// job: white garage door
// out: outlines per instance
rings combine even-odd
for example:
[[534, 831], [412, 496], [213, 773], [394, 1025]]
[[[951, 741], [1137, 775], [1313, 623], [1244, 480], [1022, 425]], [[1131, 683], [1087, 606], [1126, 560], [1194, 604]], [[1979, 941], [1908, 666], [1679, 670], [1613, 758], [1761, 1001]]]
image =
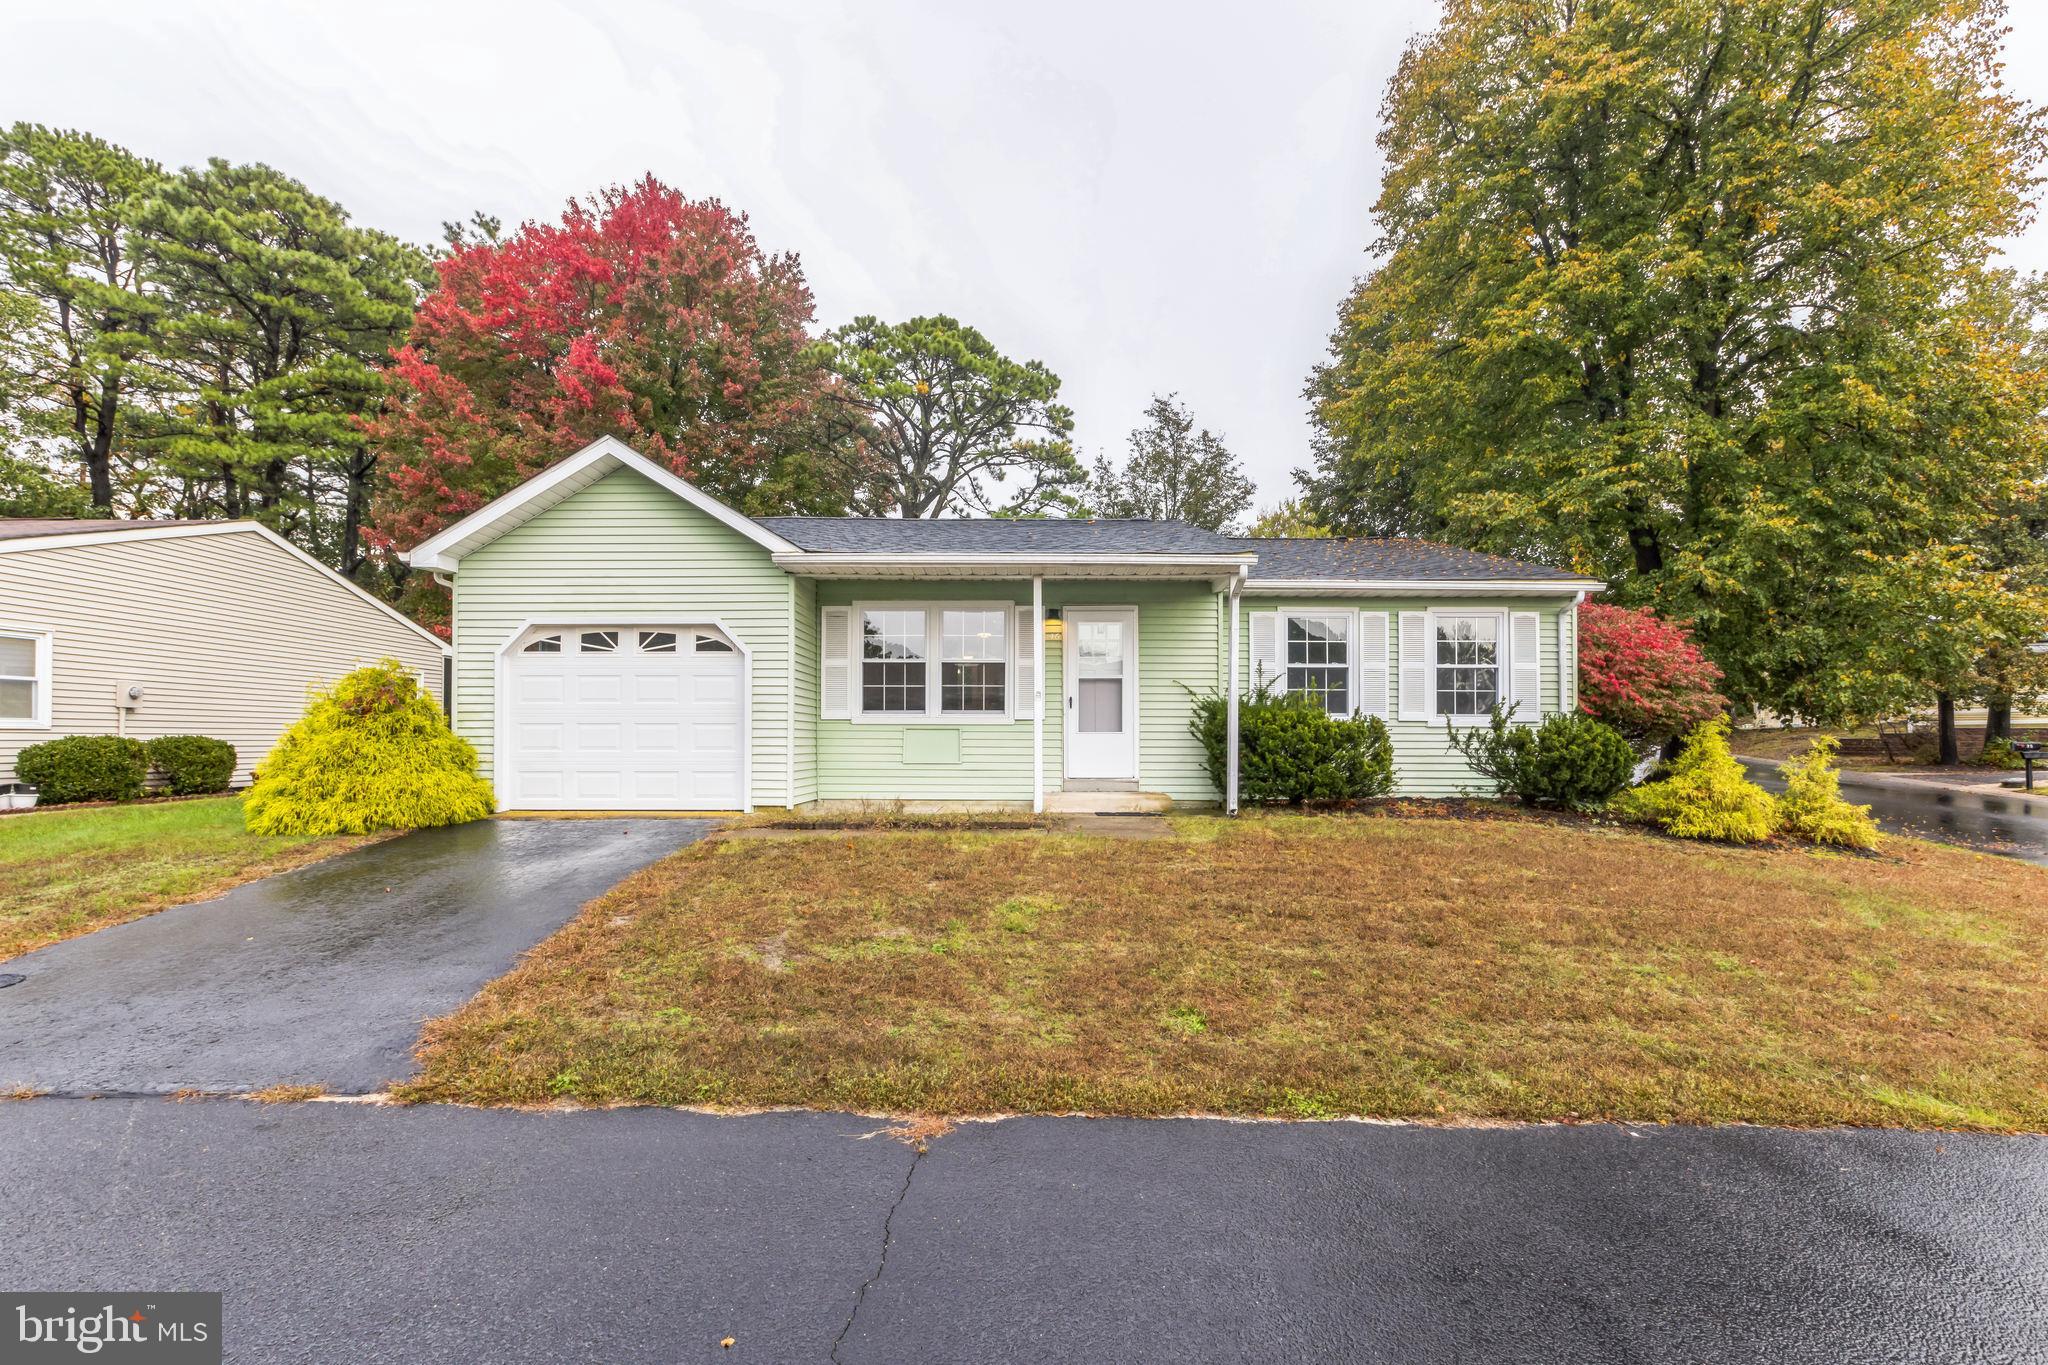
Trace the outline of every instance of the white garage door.
[[501, 774], [503, 804], [512, 809], [613, 810], [730, 810], [742, 807], [742, 657], [730, 641], [711, 629], [682, 626], [656, 628], [595, 626], [534, 630], [512, 650], [507, 665], [509, 772]]

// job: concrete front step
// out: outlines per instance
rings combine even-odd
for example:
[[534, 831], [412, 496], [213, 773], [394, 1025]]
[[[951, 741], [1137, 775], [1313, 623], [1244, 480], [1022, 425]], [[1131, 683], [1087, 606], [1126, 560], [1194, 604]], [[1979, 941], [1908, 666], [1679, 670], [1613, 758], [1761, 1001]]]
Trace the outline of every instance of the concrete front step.
[[1128, 814], [1161, 813], [1171, 810], [1174, 804], [1172, 798], [1164, 794], [1132, 791], [1061, 791], [1048, 793], [1046, 797], [1046, 811], [1057, 814]]

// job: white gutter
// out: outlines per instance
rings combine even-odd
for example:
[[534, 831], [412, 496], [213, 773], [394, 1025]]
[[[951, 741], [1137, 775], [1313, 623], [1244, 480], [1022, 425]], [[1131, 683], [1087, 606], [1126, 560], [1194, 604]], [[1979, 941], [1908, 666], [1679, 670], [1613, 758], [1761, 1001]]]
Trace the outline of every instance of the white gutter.
[[1589, 579], [1532, 580], [1522, 579], [1291, 579], [1251, 578], [1244, 584], [1244, 593], [1255, 596], [1342, 596], [1402, 594], [1424, 596], [1566, 596], [1606, 590], [1607, 583]]
[[1149, 569], [1182, 576], [1218, 577], [1239, 572], [1254, 562], [1251, 555], [1076, 554], [1059, 555], [978, 554], [946, 555], [903, 553], [799, 551], [773, 554], [773, 563], [787, 570], [817, 577], [848, 576], [915, 576], [921, 573], [990, 570], [1009, 576], [1060, 576], [1061, 571], [1079, 569]]

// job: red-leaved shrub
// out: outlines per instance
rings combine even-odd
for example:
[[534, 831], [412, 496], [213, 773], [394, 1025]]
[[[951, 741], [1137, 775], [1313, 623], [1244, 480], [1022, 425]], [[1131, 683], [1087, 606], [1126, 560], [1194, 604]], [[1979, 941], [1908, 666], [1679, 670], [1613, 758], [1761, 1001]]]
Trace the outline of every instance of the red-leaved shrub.
[[1580, 709], [1610, 725], [1639, 746], [1662, 742], [1724, 712], [1728, 702], [1716, 689], [1723, 673], [1705, 657], [1682, 625], [1665, 620], [1649, 610], [1588, 602], [1580, 605], [1578, 617]]

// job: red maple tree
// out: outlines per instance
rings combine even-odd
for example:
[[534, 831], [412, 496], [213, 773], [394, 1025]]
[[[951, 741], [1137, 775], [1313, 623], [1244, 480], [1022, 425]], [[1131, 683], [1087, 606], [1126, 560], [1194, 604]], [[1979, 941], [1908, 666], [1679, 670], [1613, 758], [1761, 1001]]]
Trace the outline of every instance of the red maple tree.
[[1587, 602], [1578, 611], [1579, 697], [1582, 710], [1614, 727], [1637, 744], [1659, 742], [1684, 733], [1698, 723], [1723, 713], [1728, 701], [1716, 690], [1723, 672], [1703, 655], [1685, 628], [1644, 609]]
[[387, 551], [417, 543], [598, 437], [612, 434], [716, 495], [753, 513], [844, 510], [819, 433], [830, 378], [810, 331], [815, 305], [795, 255], [763, 253], [742, 215], [713, 200], [691, 200], [650, 176], [569, 205], [559, 224], [529, 223], [503, 239], [458, 243], [437, 266], [439, 278], [387, 370], [391, 396], [368, 428], [382, 455], [385, 483], [375, 507], [372, 541]]

